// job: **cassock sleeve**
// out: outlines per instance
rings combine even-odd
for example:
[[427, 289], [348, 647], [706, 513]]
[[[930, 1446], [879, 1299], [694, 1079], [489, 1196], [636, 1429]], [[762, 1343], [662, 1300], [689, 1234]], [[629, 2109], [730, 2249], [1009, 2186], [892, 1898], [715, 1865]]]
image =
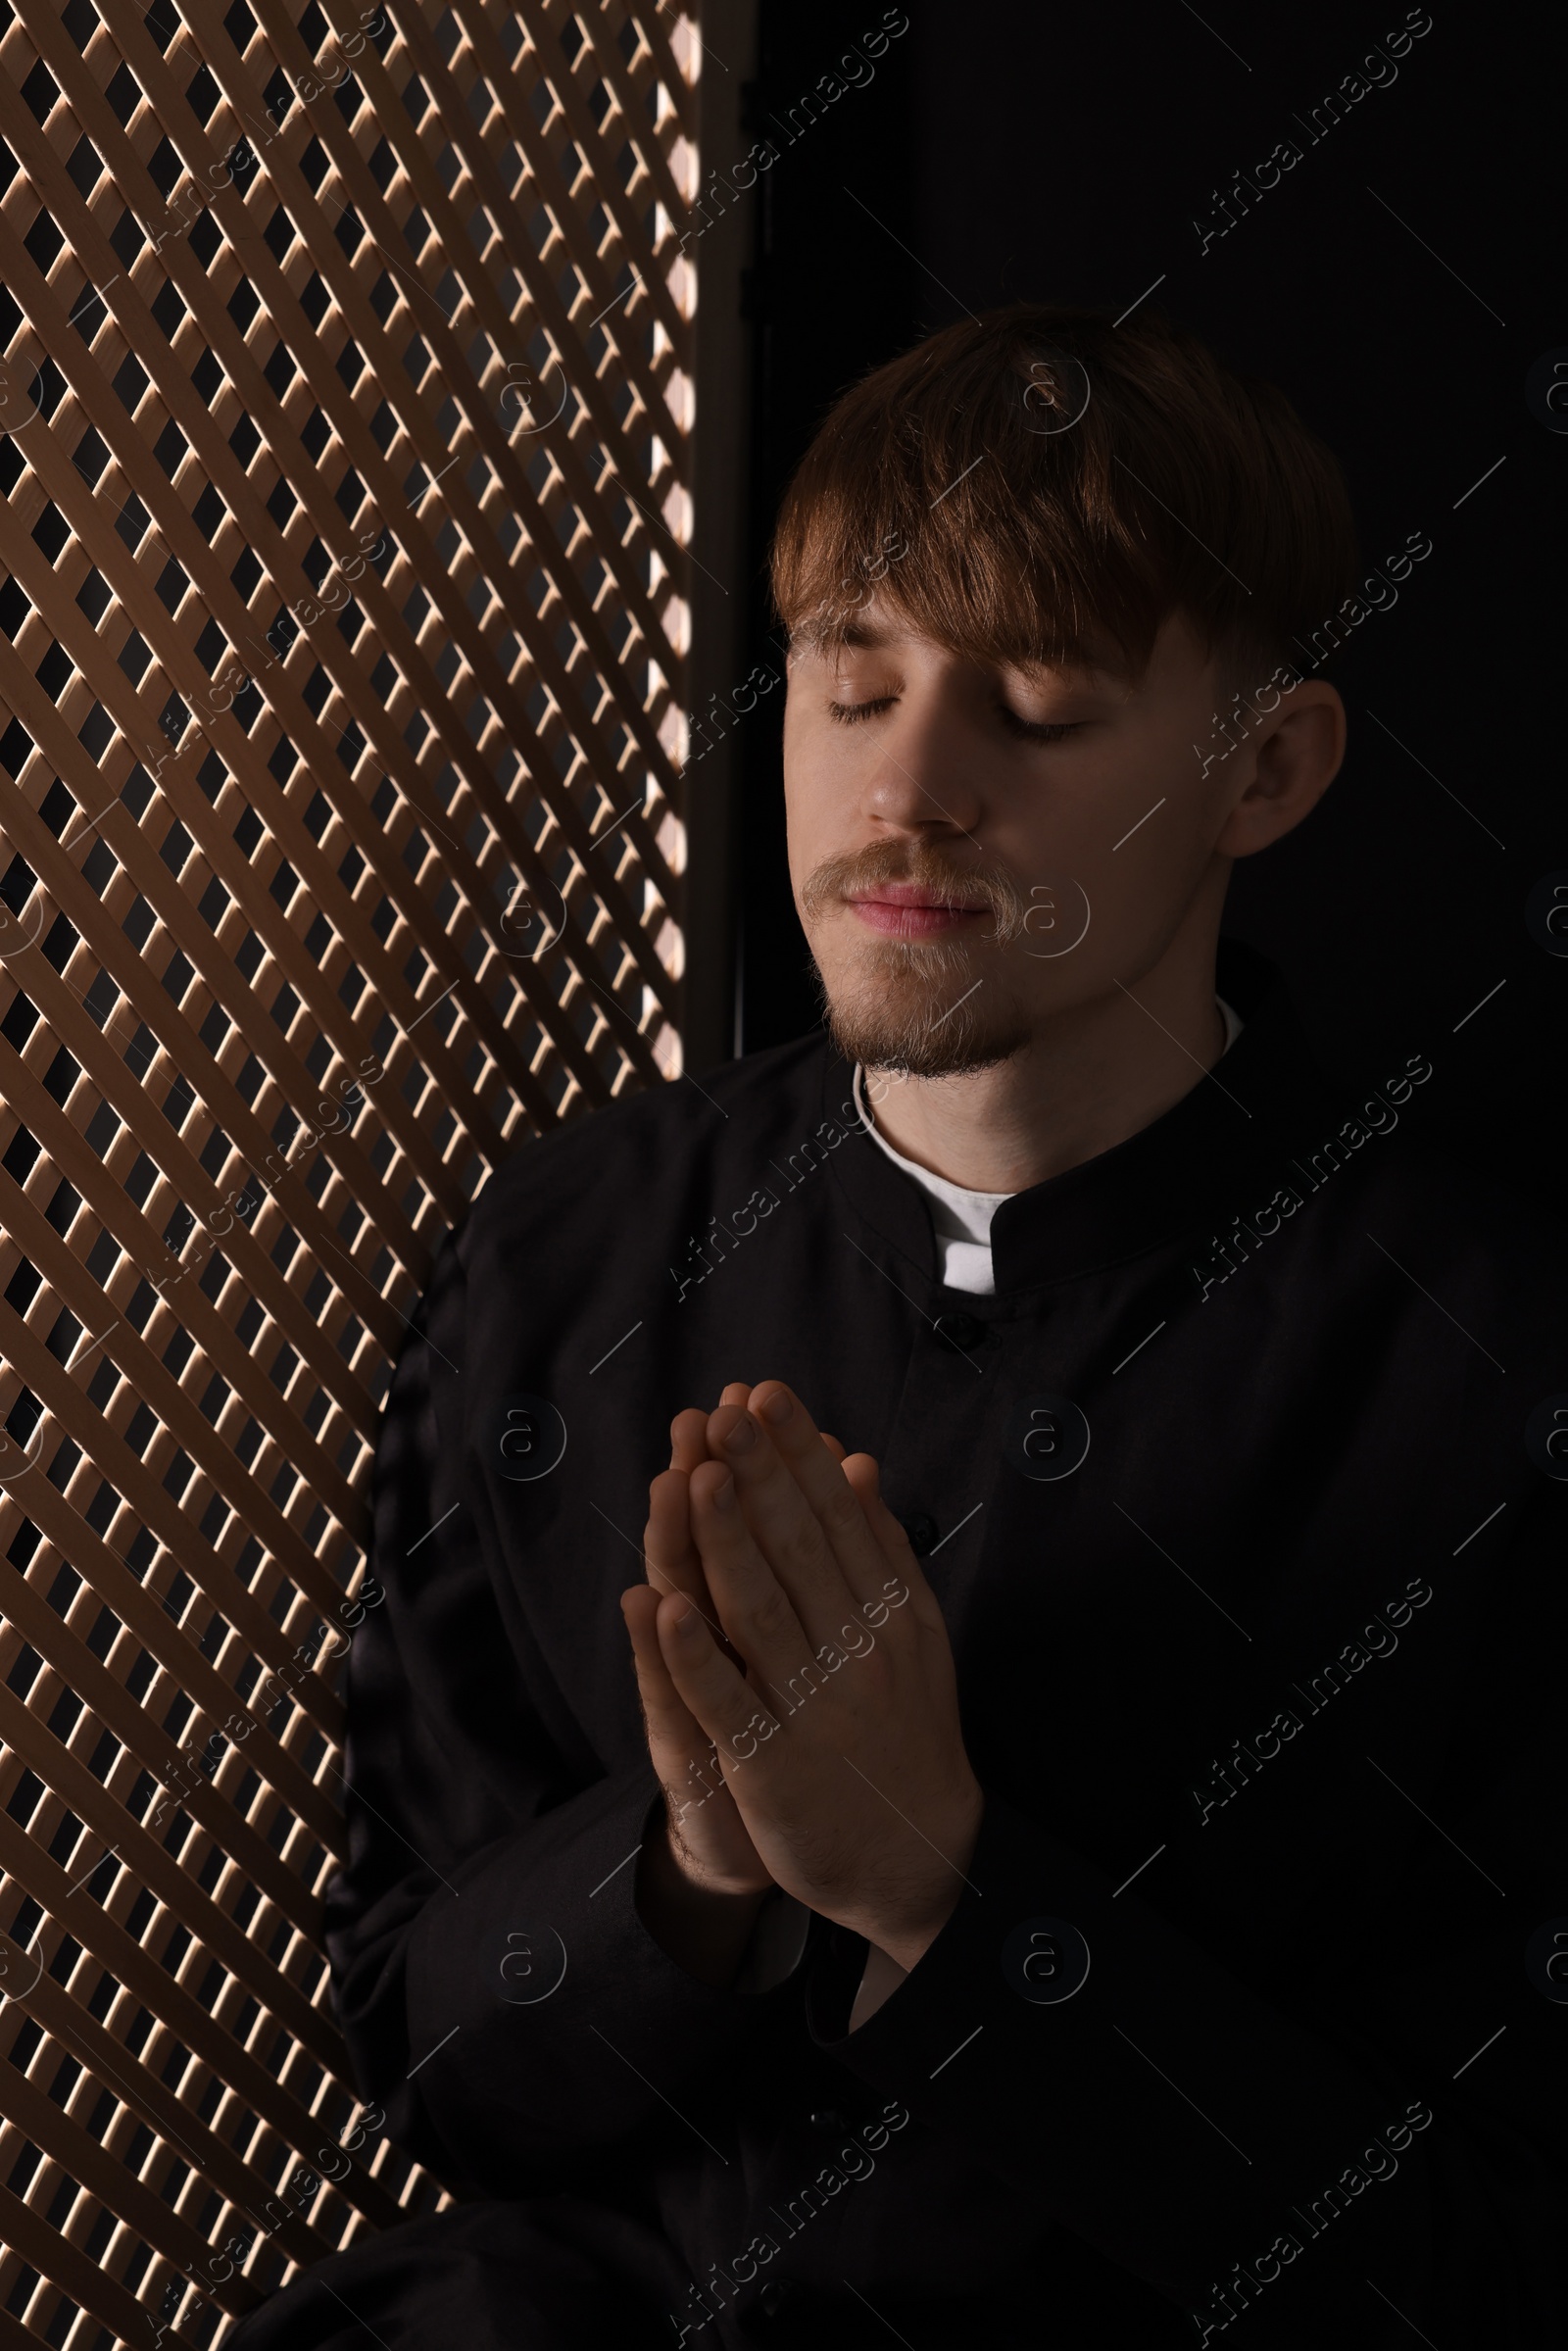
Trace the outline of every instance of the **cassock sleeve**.
[[[1318, 2351], [1338, 2334], [1365, 2346], [1558, 2340], [1565, 2296], [1560, 2217], [1568, 2163], [1561, 2095], [1568, 1988], [1562, 1710], [1550, 1685], [1564, 1650], [1562, 1521], [1544, 1496], [1494, 1572], [1498, 1599], [1444, 1769], [1404, 1790], [1432, 1825], [1374, 1783], [1347, 1777], [1320, 1828], [1343, 1857], [1345, 1902], [1313, 1901], [1296, 1921], [1276, 1973], [1222, 1965], [1193, 1916], [1176, 1926], [1144, 1882], [1122, 1887], [1051, 1832], [1049, 1789], [1031, 1810], [987, 1788], [983, 1825], [956, 1908], [918, 1963], [853, 2032], [849, 2025], [869, 1945], [835, 1927], [812, 1956], [807, 2016], [816, 2044], [1038, 2200], [1039, 2209], [1195, 2316], [1199, 2341], [1215, 2337], [1245, 2311], [1244, 2341], [1262, 2351]], [[1404, 1881], [1381, 1911], [1368, 1892], [1380, 1878]]]
[[587, 2182], [683, 2105], [682, 2087], [772, 2028], [778, 2002], [802, 1997], [789, 1952], [742, 1972], [733, 1990], [713, 1990], [686, 1973], [648, 1933], [634, 1904], [635, 1858], [661, 1793], [649, 1756], [607, 1774], [553, 1688], [530, 1687], [524, 1594], [504, 1609], [464, 1463], [465, 1278], [460, 1229], [444, 1243], [388, 1392], [374, 1461], [369, 1590], [380, 1592], [354, 1632], [346, 1666], [350, 1727], [344, 1780], [348, 1857], [327, 1890], [326, 1928], [337, 2012], [361, 2092], [385, 2107], [388, 2134], [460, 2193], [518, 2194]]

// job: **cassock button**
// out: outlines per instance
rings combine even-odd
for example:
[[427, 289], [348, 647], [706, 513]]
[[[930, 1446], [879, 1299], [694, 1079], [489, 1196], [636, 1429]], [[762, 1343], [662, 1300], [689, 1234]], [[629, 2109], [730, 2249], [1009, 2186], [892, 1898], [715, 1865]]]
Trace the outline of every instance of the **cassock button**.
[[968, 1351], [989, 1337], [988, 1326], [977, 1317], [963, 1311], [953, 1311], [939, 1316], [933, 1325], [935, 1335], [944, 1346], [956, 1350]]
[[769, 2280], [761, 2287], [759, 2297], [760, 2306], [769, 2318], [776, 2316], [783, 2302], [783, 2289], [777, 2280]]
[[929, 1554], [935, 1545], [938, 1534], [937, 1522], [930, 1514], [916, 1511], [900, 1518], [899, 1522], [903, 1527], [917, 1557], [923, 1557]]

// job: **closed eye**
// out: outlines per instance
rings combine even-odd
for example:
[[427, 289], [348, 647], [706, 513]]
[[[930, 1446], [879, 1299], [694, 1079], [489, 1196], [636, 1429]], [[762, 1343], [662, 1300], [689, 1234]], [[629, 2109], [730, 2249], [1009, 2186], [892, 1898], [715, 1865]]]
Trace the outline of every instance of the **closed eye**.
[[[1085, 722], [1039, 722], [1026, 719], [1004, 702], [997, 702], [997, 711], [1006, 729], [1018, 739], [1053, 744], [1080, 730]], [[898, 699], [897, 695], [887, 695], [857, 703], [828, 701], [827, 711], [836, 722], [847, 725], [858, 723], [893, 707]]]
[[891, 707], [898, 697], [888, 695], [853, 705], [830, 700], [827, 706], [829, 713], [836, 721], [846, 724], [853, 724]]
[[1019, 739], [1037, 742], [1055, 742], [1081, 729], [1083, 722], [1038, 722], [1025, 719], [1005, 703], [998, 702], [997, 708], [1006, 729]]

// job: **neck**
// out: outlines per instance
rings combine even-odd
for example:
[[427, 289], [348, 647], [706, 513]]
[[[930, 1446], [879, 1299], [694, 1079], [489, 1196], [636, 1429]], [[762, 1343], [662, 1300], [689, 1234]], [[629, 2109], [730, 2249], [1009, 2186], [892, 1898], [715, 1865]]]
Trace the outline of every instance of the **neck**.
[[1214, 936], [1176, 939], [1159, 962], [1137, 978], [1044, 1019], [1027, 1046], [999, 1065], [969, 1074], [870, 1085], [876, 1127], [902, 1155], [964, 1189], [1004, 1194], [1025, 1190], [1107, 1151], [1148, 1126], [1200, 1082], [1225, 1050], [1226, 1026], [1215, 1000]]

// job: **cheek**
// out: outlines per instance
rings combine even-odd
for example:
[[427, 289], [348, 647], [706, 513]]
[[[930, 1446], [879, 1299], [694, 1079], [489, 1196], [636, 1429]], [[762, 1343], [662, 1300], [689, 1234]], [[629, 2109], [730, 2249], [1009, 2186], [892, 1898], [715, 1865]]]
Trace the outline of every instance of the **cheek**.
[[806, 717], [803, 706], [803, 691], [793, 672], [787, 670], [785, 696], [782, 720], [783, 741], [787, 767], [792, 752], [799, 749]]
[[811, 741], [813, 730], [793, 690], [786, 698], [783, 719], [782, 740], [783, 776], [787, 820], [792, 847], [798, 830], [809, 824], [809, 806], [812, 796], [811, 786], [820, 773], [823, 755], [828, 747]]
[[795, 892], [825, 859], [855, 852], [865, 839], [857, 775], [857, 746], [829, 721], [814, 714], [786, 712], [783, 748], [783, 767], [789, 873]]
[[828, 691], [817, 685], [808, 702], [805, 693], [791, 693], [785, 704], [782, 744], [786, 800], [792, 810], [796, 802], [808, 808], [813, 802], [825, 812], [835, 809], [847, 824], [853, 808], [844, 798], [846, 781], [861, 766], [873, 728], [849, 726], [833, 720], [821, 706]]
[[1164, 745], [1097, 747], [1058, 768], [1037, 810], [1024, 811], [998, 848], [1016, 879], [1024, 901], [1037, 906], [1009, 958], [1018, 962], [1021, 983], [1036, 1001], [1063, 1004], [1115, 989], [1131, 965], [1142, 970], [1161, 951], [1210, 866], [1218, 816], [1200, 792], [1188, 740], [1180, 745], [1192, 765], [1189, 774]]
[[811, 804], [812, 797], [797, 775], [793, 781], [786, 764], [785, 803], [788, 874], [799, 912], [803, 884], [828, 852], [821, 840], [819, 826]]

